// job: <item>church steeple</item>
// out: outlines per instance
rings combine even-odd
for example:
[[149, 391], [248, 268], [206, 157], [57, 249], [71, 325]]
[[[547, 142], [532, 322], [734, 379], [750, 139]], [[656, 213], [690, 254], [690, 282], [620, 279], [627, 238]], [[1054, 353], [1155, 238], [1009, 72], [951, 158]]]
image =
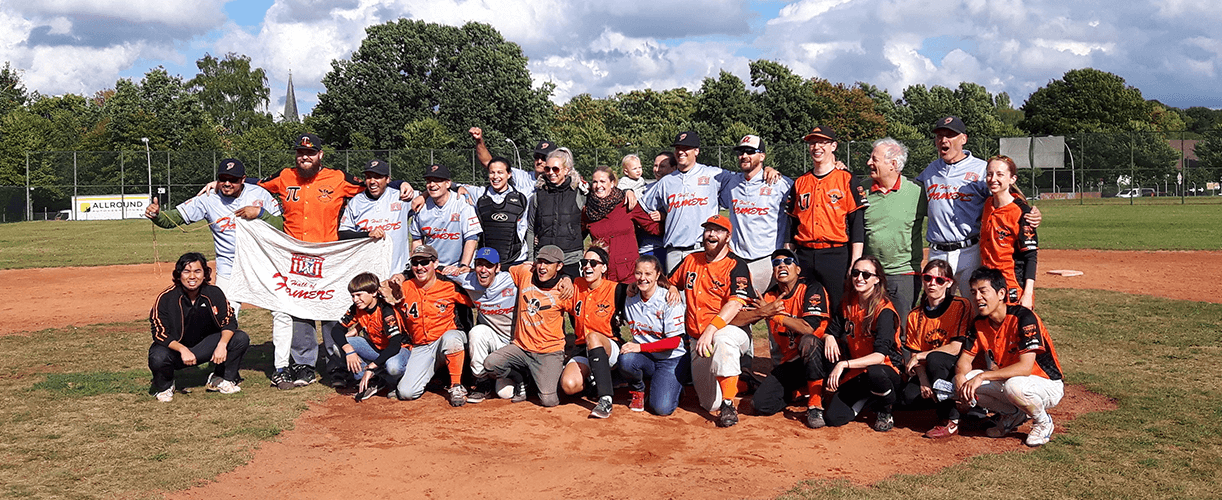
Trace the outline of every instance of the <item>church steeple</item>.
[[292, 81], [291, 70], [290, 70], [289, 74], [285, 106], [283, 114], [283, 121], [286, 122], [298, 123], [300, 120], [295, 99], [294, 89]]

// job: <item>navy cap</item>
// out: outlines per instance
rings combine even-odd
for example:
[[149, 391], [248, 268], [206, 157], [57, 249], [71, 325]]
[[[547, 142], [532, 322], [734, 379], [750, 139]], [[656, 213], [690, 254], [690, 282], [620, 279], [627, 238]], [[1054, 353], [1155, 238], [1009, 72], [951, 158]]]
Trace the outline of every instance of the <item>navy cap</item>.
[[424, 173], [423, 177], [428, 178], [435, 178], [447, 180], [451, 180], [452, 178], [450, 172], [445, 166], [437, 164], [433, 164], [426, 167]]
[[778, 257], [788, 257], [797, 260], [796, 254], [792, 251], [784, 248], [780, 248], [771, 253], [771, 258], [774, 259]]
[[953, 131], [959, 134], [966, 134], [966, 127], [959, 117], [953, 116], [947, 116], [935, 123], [934, 131], [941, 129], [945, 129]]
[[685, 146], [685, 147], [698, 148], [700, 147], [700, 139], [698, 133], [694, 131], [685, 131], [678, 134], [672, 144], [672, 147]]
[[220, 161], [217, 168], [217, 176], [226, 175], [236, 177], [245, 177], [245, 168], [243, 163], [239, 159], [228, 158]]
[[380, 175], [389, 177], [390, 173], [388, 162], [378, 159], [368, 161], [363, 171], [365, 173], [374, 173]]
[[485, 260], [492, 264], [499, 264], [500, 262], [499, 253], [494, 248], [488, 247], [482, 247], [477, 250], [474, 257], [475, 260]]
[[304, 133], [297, 136], [294, 142], [293, 146], [295, 150], [303, 150], [320, 151], [323, 143], [319, 137], [311, 133]]
[[538, 143], [535, 148], [533, 152], [536, 155], [541, 155], [546, 156], [558, 148], [554, 141], [547, 140], [543, 140]]

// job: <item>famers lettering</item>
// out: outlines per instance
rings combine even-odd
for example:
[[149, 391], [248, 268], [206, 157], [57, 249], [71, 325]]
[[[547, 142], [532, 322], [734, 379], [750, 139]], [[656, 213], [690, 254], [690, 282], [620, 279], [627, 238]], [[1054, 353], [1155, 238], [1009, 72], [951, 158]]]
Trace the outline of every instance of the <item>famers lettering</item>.
[[680, 193], [669, 195], [667, 198], [668, 209], [673, 209], [682, 207], [705, 206], [709, 204], [708, 197], [697, 197], [689, 193]]
[[426, 227], [421, 228], [424, 237], [428, 239], [443, 240], [461, 240], [461, 234], [456, 232], [446, 232], [444, 228]]
[[364, 232], [369, 232], [375, 229], [381, 229], [385, 231], [390, 231], [399, 230], [401, 227], [401, 221], [390, 222], [384, 219], [365, 219], [357, 222], [357, 226], [361, 228]]
[[[287, 277], [279, 273], [275, 273], [272, 279], [277, 279], [280, 281], [275, 286], [277, 291], [283, 290], [288, 296], [292, 298], [312, 300], [330, 300], [334, 295], [334, 290], [311, 290], [295, 289], [291, 287]], [[293, 285], [299, 285], [295, 281]]]
[[961, 200], [966, 202], [970, 202], [974, 198], [974, 194], [970, 193], [965, 193], [955, 190], [954, 186], [935, 184], [931, 184], [927, 189], [928, 200]]
[[770, 207], [748, 206], [743, 200], [733, 199], [734, 210], [733, 208], [735, 214], [744, 215], [750, 215], [767, 216], [770, 212]]

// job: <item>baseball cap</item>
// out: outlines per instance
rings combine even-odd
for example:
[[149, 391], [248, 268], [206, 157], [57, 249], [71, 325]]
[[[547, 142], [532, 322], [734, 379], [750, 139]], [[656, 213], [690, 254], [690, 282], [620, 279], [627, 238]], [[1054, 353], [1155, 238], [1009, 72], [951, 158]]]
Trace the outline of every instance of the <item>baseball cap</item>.
[[536, 256], [536, 260], [541, 260], [553, 263], [563, 262], [564, 258], [564, 253], [557, 245], [546, 245], [539, 250]]
[[771, 253], [771, 258], [774, 259], [778, 257], [787, 257], [797, 260], [796, 254], [792, 251], [784, 248], [780, 248]]
[[700, 148], [700, 139], [698, 133], [694, 131], [685, 131], [678, 134], [672, 144], [672, 147], [682, 146], [696, 148]]
[[734, 148], [735, 150], [746, 149], [754, 149], [761, 153], [765, 152], [764, 140], [760, 136], [752, 135], [745, 135]]
[[541, 140], [536, 146], [533, 152], [536, 155], [541, 155], [545, 156], [556, 150], [557, 148], [556, 144], [552, 141], [548, 140]]
[[245, 169], [244, 165], [240, 160], [229, 158], [220, 161], [217, 168], [217, 176], [226, 175], [236, 177], [245, 177]]
[[966, 133], [966, 126], [959, 117], [953, 116], [948, 116], [938, 120], [935, 124], [934, 131], [941, 129], [945, 129], [953, 131], [959, 134], [963, 134]]
[[492, 264], [499, 264], [500, 260], [498, 251], [489, 247], [482, 247], [477, 250], [474, 257], [475, 261], [481, 259], [487, 261]]
[[702, 224], [702, 228], [711, 225], [724, 229], [729, 232], [732, 232], [732, 226], [730, 221], [727, 217], [717, 214], [708, 219], [706, 222]]
[[323, 143], [319, 137], [311, 133], [305, 133], [297, 135], [293, 145], [295, 150], [309, 150], [317, 152], [321, 149]]
[[448, 168], [442, 165], [437, 164], [433, 164], [426, 167], [424, 175], [425, 178], [435, 178], [447, 180], [451, 180], [452, 178]]
[[428, 257], [435, 260], [438, 259], [438, 253], [434, 248], [426, 244], [419, 244], [412, 251], [409, 258], [424, 257]]
[[808, 143], [820, 138], [830, 140], [834, 142], [838, 142], [838, 138], [834, 130], [829, 127], [820, 125], [815, 127], [807, 134], [803, 137], [803, 141]]
[[384, 176], [390, 176], [389, 164], [382, 160], [374, 159], [367, 162], [363, 172], [368, 173], [373, 173]]

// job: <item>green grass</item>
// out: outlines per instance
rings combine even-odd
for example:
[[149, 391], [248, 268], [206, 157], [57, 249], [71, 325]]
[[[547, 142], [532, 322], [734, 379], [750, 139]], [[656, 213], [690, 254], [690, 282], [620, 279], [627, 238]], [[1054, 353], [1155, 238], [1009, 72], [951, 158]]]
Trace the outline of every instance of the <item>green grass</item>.
[[0, 269], [8, 269], [150, 263], [156, 253], [159, 261], [172, 262], [186, 251], [201, 251], [211, 260], [215, 254], [211, 233], [203, 222], [185, 226], [186, 233], [178, 229], [168, 230], [154, 227], [148, 220], [125, 220], [121, 221], [40, 221], [0, 224]]
[[1158, 250], [1217, 250], [1222, 248], [1222, 203], [1178, 205], [1178, 198], [1159, 198], [1147, 198], [1130, 205], [1109, 200], [1107, 204], [1094, 200], [1089, 204], [1080, 205], [1074, 200], [1041, 201], [1037, 204], [1043, 214], [1043, 220], [1039, 229], [1040, 247], [1048, 249]]

